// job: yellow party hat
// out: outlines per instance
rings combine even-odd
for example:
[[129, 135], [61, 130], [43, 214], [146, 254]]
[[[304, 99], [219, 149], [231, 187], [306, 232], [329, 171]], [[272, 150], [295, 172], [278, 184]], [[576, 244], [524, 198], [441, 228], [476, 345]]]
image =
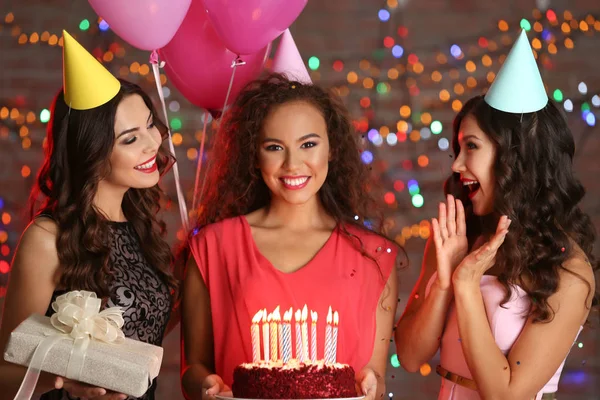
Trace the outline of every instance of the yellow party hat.
[[66, 104], [76, 110], [88, 110], [103, 105], [115, 97], [120, 89], [120, 82], [99, 62], [67, 32], [63, 29], [63, 78], [64, 96]]

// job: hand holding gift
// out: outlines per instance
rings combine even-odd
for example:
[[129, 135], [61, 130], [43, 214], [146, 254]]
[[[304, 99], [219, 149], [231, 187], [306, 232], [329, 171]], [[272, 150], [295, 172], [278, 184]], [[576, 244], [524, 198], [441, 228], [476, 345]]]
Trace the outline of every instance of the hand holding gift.
[[120, 393], [110, 392], [105, 389], [92, 386], [76, 381], [61, 377], [56, 377], [55, 382], [55, 389], [64, 389], [71, 397], [80, 398], [84, 398], [90, 400], [126, 400], [127, 395]]

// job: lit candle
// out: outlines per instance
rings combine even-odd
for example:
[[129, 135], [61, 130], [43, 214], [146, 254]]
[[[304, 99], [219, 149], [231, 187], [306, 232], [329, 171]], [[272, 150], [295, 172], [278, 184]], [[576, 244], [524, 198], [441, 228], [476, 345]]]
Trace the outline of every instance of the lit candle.
[[277, 355], [276, 360], [282, 359], [283, 349], [283, 336], [281, 319], [280, 310], [280, 306], [278, 305], [274, 311], [273, 314], [273, 320], [276, 325], [277, 329], [277, 340], [278, 338]]
[[310, 312], [311, 316], [311, 361], [316, 363], [317, 359], [317, 312], [313, 311]]
[[301, 361], [302, 353], [302, 346], [301, 329], [300, 325], [301, 315], [301, 311], [297, 310], [295, 314], [295, 321], [296, 343], [296, 359], [300, 361]]
[[332, 310], [330, 306], [329, 308], [326, 321], [327, 322], [326, 329], [325, 338], [325, 342], [324, 355], [325, 363], [331, 363], [332, 341], [332, 328], [331, 326], [333, 317], [332, 314]]
[[291, 321], [293, 314], [292, 308], [284, 313], [283, 322], [284, 320], [283, 327], [283, 352], [282, 350], [283, 355], [282, 359], [284, 363], [288, 363], [292, 357], [291, 336]]
[[337, 311], [336, 311], [333, 316], [333, 324], [332, 345], [332, 355], [331, 360], [332, 363], [336, 363], [337, 353], [337, 340], [338, 332], [339, 316]]
[[269, 335], [270, 343], [270, 360], [274, 362], [277, 361], [278, 353], [278, 349], [277, 324], [274, 320], [272, 314], [269, 314], [267, 318], [268, 323], [270, 327], [270, 337]]
[[259, 324], [262, 318], [263, 311], [261, 310], [256, 313], [252, 320], [251, 331], [252, 345], [253, 363], [256, 363], [260, 361], [260, 333]]
[[270, 344], [269, 339], [269, 325], [267, 319], [267, 313], [265, 308], [263, 311], [262, 319], [263, 339], [263, 360], [268, 362], [269, 358], [269, 348]]
[[301, 317], [302, 319], [301, 331], [302, 339], [302, 362], [307, 362], [309, 359], [308, 335], [308, 324], [307, 326], [308, 312], [306, 303], [303, 309]]

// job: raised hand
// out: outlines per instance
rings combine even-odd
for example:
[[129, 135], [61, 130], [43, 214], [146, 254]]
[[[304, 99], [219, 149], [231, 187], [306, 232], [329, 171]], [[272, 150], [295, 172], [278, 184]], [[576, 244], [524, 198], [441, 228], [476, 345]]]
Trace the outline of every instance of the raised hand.
[[450, 287], [452, 282], [452, 275], [455, 269], [463, 259], [467, 253], [468, 249], [468, 243], [466, 233], [465, 211], [462, 202], [451, 195], [447, 195], [447, 204], [440, 203], [439, 208], [439, 219], [432, 218], [433, 236], [436, 252], [437, 261], [438, 283], [442, 289], [446, 289]]
[[498, 223], [496, 232], [490, 240], [478, 249], [469, 254], [459, 265], [456, 269], [452, 277], [453, 283], [464, 282], [474, 282], [478, 284], [483, 274], [494, 265], [497, 252], [499, 248], [502, 244], [508, 232], [508, 228], [512, 221], [506, 216], [502, 216]]

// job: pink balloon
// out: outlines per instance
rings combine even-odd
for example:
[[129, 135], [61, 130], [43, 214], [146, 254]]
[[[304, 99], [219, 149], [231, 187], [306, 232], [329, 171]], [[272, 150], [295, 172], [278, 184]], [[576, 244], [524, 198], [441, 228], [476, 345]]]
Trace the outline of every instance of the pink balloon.
[[[158, 51], [165, 64], [164, 69], [169, 79], [182, 94], [191, 102], [199, 107], [214, 111], [223, 109], [232, 73], [232, 62], [236, 59], [236, 55], [226, 48], [213, 28], [208, 18], [202, 0], [194, 0], [181, 26], [169, 44]], [[257, 53], [241, 57], [246, 64], [237, 67], [228, 103], [231, 104], [244, 85], [258, 76], [262, 70], [270, 46], [265, 46]]]
[[133, 46], [143, 50], [156, 50], [166, 45], [172, 39], [183, 20], [191, 4], [191, 0], [88, 0], [95, 12], [107, 22], [112, 30], [121, 38]]
[[276, 38], [293, 23], [306, 5], [308, 0], [204, 0], [209, 19], [228, 49], [238, 54], [253, 54]]

